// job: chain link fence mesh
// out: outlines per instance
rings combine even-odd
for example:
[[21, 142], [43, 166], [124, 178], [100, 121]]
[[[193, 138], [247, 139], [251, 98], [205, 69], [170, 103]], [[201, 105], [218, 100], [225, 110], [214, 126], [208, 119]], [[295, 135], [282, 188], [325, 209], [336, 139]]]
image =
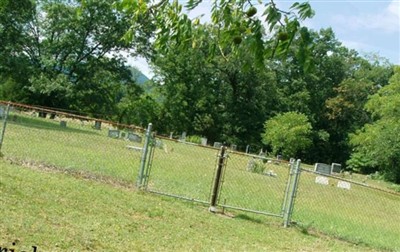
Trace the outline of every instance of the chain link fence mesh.
[[43, 168], [49, 167], [72, 172], [87, 173], [88, 176], [95, 176], [127, 182], [134, 182], [136, 178], [140, 160], [140, 153], [131, 147], [140, 148], [142, 144], [131, 137], [133, 135], [140, 137], [144, 134], [141, 128], [129, 128], [117, 127], [111, 123], [104, 121], [97, 121], [93, 119], [84, 119], [63, 113], [55, 112], [49, 113], [41, 110], [16, 107], [12, 107], [8, 116], [6, 132], [2, 148], [3, 155], [12, 162]]
[[224, 177], [221, 192], [219, 199], [219, 205], [226, 207], [236, 208], [250, 211], [279, 216], [283, 215], [283, 204], [289, 172], [289, 164], [283, 161], [270, 159], [260, 156], [245, 154], [233, 151], [229, 151], [227, 165], [225, 168]]
[[352, 177], [358, 175], [345, 175], [342, 173], [341, 177], [323, 175], [303, 168], [300, 178], [294, 210], [293, 219], [297, 221], [301, 228], [306, 232], [314, 230], [346, 240], [356, 243], [360, 243], [379, 247], [390, 250], [400, 251], [400, 195], [393, 192], [389, 192], [376, 188], [371, 187], [362, 182], [360, 183], [352, 181]]
[[219, 150], [214, 148], [199, 145], [188, 142], [156, 136], [154, 140], [154, 157], [151, 162], [152, 162], [147, 185], [147, 190], [192, 200], [204, 202], [209, 202], [210, 194], [210, 190], [215, 170], [217, 154]]

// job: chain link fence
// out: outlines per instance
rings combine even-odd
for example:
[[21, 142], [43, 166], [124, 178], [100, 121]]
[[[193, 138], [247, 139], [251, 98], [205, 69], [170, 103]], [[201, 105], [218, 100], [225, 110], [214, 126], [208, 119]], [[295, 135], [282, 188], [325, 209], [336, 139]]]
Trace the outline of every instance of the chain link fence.
[[199, 202], [209, 203], [210, 194], [210, 190], [215, 170], [215, 164], [218, 152], [218, 149], [200, 145], [180, 140], [158, 136], [153, 139], [153, 157], [151, 160], [151, 166], [146, 179], [146, 190], [152, 192], [158, 193]]
[[290, 167], [288, 163], [284, 161], [272, 159], [256, 155], [251, 155], [233, 151], [228, 151], [228, 158], [226, 167], [224, 171], [221, 193], [219, 199], [219, 205], [228, 208], [232, 208], [280, 217], [283, 216], [285, 192], [287, 186]]
[[318, 173], [312, 170], [302, 169], [297, 194], [293, 218], [303, 230], [304, 232], [315, 231], [322, 232], [331, 236], [350, 241], [356, 244], [365, 244], [385, 249], [399, 251], [400, 249], [400, 196], [398, 193], [387, 191], [369, 186], [363, 182], [355, 182], [356, 174], [341, 173], [334, 176]]
[[252, 212], [282, 218], [285, 226], [290, 225], [292, 219], [303, 232], [320, 232], [356, 243], [360, 243], [389, 250], [400, 251], [400, 194], [370, 187], [361, 181], [355, 183], [357, 174], [350, 175], [344, 173], [334, 176], [323, 174], [302, 168], [299, 161], [288, 162], [229, 150], [225, 147], [215, 148], [172, 138], [152, 135], [150, 127], [147, 131], [139, 127], [123, 125], [117, 123], [69, 114], [63, 112], [17, 104], [2, 103], [0, 106], [1, 128], [0, 148], [3, 158], [19, 164], [40, 168], [48, 168], [121, 182], [132, 185], [136, 184], [140, 188], [150, 192], [208, 204], [212, 207], [227, 208]]
[[[10, 107], [1, 152], [9, 161], [29, 166], [56, 169], [104, 179], [110, 178], [116, 181], [127, 182], [135, 182], [140, 161], [143, 133], [143, 129], [139, 128], [115, 124], [111, 122], [73, 115], [57, 111], [20, 105]], [[7, 107], [3, 105], [2, 110], [6, 111]], [[4, 113], [3, 119], [8, 114]]]

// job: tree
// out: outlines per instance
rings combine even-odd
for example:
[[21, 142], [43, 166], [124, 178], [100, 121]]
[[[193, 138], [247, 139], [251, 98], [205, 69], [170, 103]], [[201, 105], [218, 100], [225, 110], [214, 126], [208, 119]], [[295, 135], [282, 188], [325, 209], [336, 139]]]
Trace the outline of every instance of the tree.
[[24, 46], [28, 39], [26, 35], [27, 27], [28, 24], [32, 19], [34, 15], [35, 6], [33, 1], [27, 0], [2, 0], [0, 3], [0, 36], [1, 40], [0, 45], [0, 99], [24, 101], [26, 96], [25, 90], [22, 88], [24, 83], [28, 82], [31, 71], [29, 58], [23, 53]]
[[286, 158], [296, 157], [302, 151], [306, 150], [312, 143], [310, 137], [312, 127], [306, 115], [296, 112], [288, 112], [286, 113], [280, 114], [266, 121], [264, 127], [265, 131], [262, 136], [263, 143], [271, 146], [273, 154], [282, 154]]
[[374, 120], [372, 123], [365, 124], [363, 128], [355, 133], [350, 135], [350, 141], [354, 149], [351, 158], [348, 162], [351, 168], [361, 171], [370, 171], [377, 170], [383, 172], [386, 178], [391, 181], [396, 183], [400, 183], [400, 110], [398, 109], [400, 105], [400, 67], [396, 66], [394, 70], [395, 74], [391, 77], [387, 86], [383, 87], [375, 94], [370, 97], [365, 107], [367, 111], [371, 114]]
[[[217, 44], [213, 46], [212, 54], [216, 52], [222, 48], [231, 47], [233, 51], [242, 43], [248, 43], [252, 49], [247, 53], [252, 53], [255, 57], [258, 64], [262, 65], [265, 58], [272, 58], [282, 56], [285, 54], [295, 35], [300, 34], [303, 38], [304, 43], [301, 48], [305, 52], [308, 43], [306, 30], [302, 29], [300, 22], [315, 15], [313, 11], [308, 3], [294, 3], [287, 12], [278, 8], [273, 0], [268, 1], [264, 6], [260, 4], [258, 9], [249, 1], [222, 0], [211, 2], [211, 20], [210, 24], [218, 29], [217, 38]], [[138, 27], [138, 21], [143, 19], [147, 20], [153, 24], [155, 29], [152, 35], [155, 45], [154, 50], [158, 53], [163, 52], [174, 51], [167, 45], [166, 41], [174, 41], [186, 48], [190, 48], [195, 42], [195, 33], [193, 28], [200, 24], [200, 19], [196, 18], [192, 20], [182, 11], [183, 7], [177, 0], [173, 1], [161, 0], [157, 2], [122, 0], [115, 4], [118, 10], [131, 16], [132, 24], [130, 29], [126, 36], [128, 40], [135, 34]], [[191, 10], [196, 9], [203, 0], [188, 0], [185, 4], [186, 10]], [[266, 35], [263, 22], [266, 21], [268, 25], [268, 32]], [[259, 8], [261, 11], [262, 15], [255, 15]]]
[[[114, 10], [111, 1], [103, 0], [84, 0], [62, 1], [54, 0], [26, 1], [22, 0], [14, 1], [1, 1], [0, 16], [0, 32], [5, 43], [0, 46], [0, 69], [9, 69], [7, 76], [3, 70], [0, 77], [4, 84], [0, 88], [0, 93], [4, 99], [58, 108], [67, 108], [92, 115], [111, 118], [118, 113], [117, 103], [122, 99], [121, 94], [128, 94], [122, 90], [127, 87], [132, 88], [134, 84], [132, 74], [127, 67], [121, 52], [141, 53], [148, 48], [147, 31], [152, 24], [142, 25], [129, 42], [122, 40], [130, 26], [130, 19], [123, 13], [119, 13]], [[130, 99], [139, 98], [143, 90], [136, 86], [136, 92], [130, 92]]]
[[159, 82], [159, 89], [163, 97], [162, 116], [163, 124], [166, 128], [157, 130], [180, 132], [184, 131], [189, 134], [206, 136], [210, 141], [223, 141], [229, 144], [235, 144], [244, 149], [247, 144], [253, 144], [260, 145], [260, 137], [263, 123], [275, 110], [275, 84], [273, 72], [264, 67], [258, 67], [250, 63], [254, 61], [254, 56], [246, 54], [249, 45], [243, 44], [234, 54], [230, 47], [221, 49], [221, 51], [216, 52], [212, 59], [208, 58], [217, 39], [217, 30], [211, 26], [204, 26], [200, 25], [195, 28], [197, 33], [195, 46], [185, 50], [173, 41], [167, 43], [170, 48], [175, 48], [174, 53], [159, 54], [155, 59], [154, 65]]

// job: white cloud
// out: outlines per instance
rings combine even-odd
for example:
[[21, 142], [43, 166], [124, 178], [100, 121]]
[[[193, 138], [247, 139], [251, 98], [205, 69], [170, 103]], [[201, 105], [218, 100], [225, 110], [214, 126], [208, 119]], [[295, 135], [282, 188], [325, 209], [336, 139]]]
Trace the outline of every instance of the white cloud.
[[355, 30], [361, 29], [368, 30], [379, 30], [383, 31], [387, 33], [398, 33], [400, 29], [400, 0], [392, 0], [386, 8], [379, 11], [373, 14], [367, 14], [363, 13], [359, 15], [353, 16], [338, 15], [334, 16], [333, 21], [338, 24], [345, 26], [350, 29]]

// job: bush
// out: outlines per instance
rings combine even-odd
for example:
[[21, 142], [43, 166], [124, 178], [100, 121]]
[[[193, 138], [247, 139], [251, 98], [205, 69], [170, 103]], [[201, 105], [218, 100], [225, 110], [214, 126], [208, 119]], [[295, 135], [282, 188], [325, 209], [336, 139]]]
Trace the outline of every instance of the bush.
[[264, 172], [266, 168], [263, 161], [261, 160], [257, 160], [253, 158], [251, 159], [250, 159], [248, 163], [247, 168], [248, 171], [260, 174], [264, 173]]
[[188, 136], [186, 137], [186, 141], [189, 142], [197, 144], [201, 144], [201, 141], [202, 137], [197, 135], [191, 135], [193, 136]]

